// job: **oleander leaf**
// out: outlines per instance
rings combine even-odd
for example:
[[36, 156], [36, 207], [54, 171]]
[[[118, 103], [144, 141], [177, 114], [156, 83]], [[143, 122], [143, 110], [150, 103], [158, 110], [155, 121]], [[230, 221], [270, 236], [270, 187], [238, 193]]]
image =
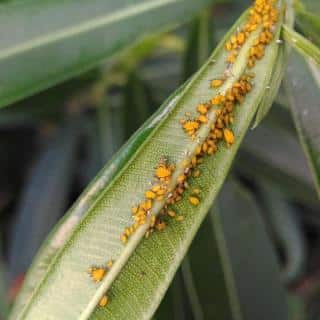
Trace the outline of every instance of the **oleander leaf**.
[[312, 63], [312, 61], [306, 61], [296, 53], [290, 57], [290, 63], [285, 80], [286, 87], [294, 120], [300, 139], [302, 145], [308, 160], [318, 194], [320, 196], [320, 142], [319, 144], [320, 134], [319, 124], [320, 118], [319, 114], [320, 106], [320, 67]]
[[[166, 230], [153, 233], [149, 238], [144, 238], [151, 224], [152, 216], [148, 214], [145, 222], [130, 237], [125, 247], [120, 240], [120, 236], [125, 228], [133, 223], [131, 207], [145, 199], [144, 194], [154, 177], [154, 169], [164, 157], [176, 165], [170, 181], [170, 189], [176, 187], [179, 177], [185, 172], [184, 161], [190, 161], [203, 143], [216, 121], [218, 113], [213, 109], [207, 115], [208, 123], [203, 124], [193, 139], [183, 131], [180, 120], [189, 112], [194, 114], [198, 104], [209, 100], [216, 95], [227, 92], [246, 71], [248, 52], [263, 28], [259, 27], [251, 33], [239, 51], [237, 58], [231, 66], [226, 61], [229, 54], [225, 49], [226, 43], [237, 30], [243, 26], [248, 15], [247, 10], [230, 30], [209, 59], [195, 75], [164, 103], [156, 115], [149, 120], [100, 174], [74, 206], [61, 224], [49, 239], [27, 279], [25, 285], [33, 288], [21, 295], [12, 314], [10, 319], [36, 319], [40, 317], [66, 319], [99, 319], [106, 317], [113, 319], [149, 319], [158, 306], [193, 238], [218, 192], [227, 174], [240, 143], [250, 124], [259, 104], [265, 95], [265, 87], [270, 80], [268, 70], [274, 66], [277, 55], [277, 46], [276, 41], [279, 37], [282, 18], [281, 13], [275, 28], [275, 36], [266, 48], [264, 58], [257, 62], [252, 71], [255, 75], [254, 84], [239, 108], [235, 108], [234, 123], [230, 126], [235, 136], [234, 143], [228, 147], [222, 140], [214, 156], [205, 156], [199, 167], [201, 174], [198, 178], [190, 178], [190, 184], [201, 188], [200, 203], [195, 207], [189, 202], [188, 193], [175, 205], [175, 209], [180, 215], [184, 214], [184, 221], [168, 220]], [[104, 264], [111, 259], [115, 262], [100, 284], [94, 283], [90, 278], [87, 271], [90, 266]], [[224, 74], [228, 74], [221, 88], [216, 89], [210, 88], [211, 77], [220, 77]], [[160, 200], [150, 208], [156, 216], [165, 207], [166, 199]], [[48, 256], [48, 252], [52, 254], [49, 264], [37, 275], [37, 264]], [[104, 293], [108, 292], [110, 302], [106, 308], [96, 307]], [[230, 144], [230, 130], [226, 139]], [[281, 9], [284, 2], [280, 1]]]
[[305, 57], [313, 60], [315, 64], [319, 67], [320, 65], [320, 49], [310, 41], [304, 37], [300, 34], [296, 32], [288, 26], [284, 25], [282, 31], [283, 36], [284, 40], [288, 42], [296, 51]]
[[212, 0], [137, 0], [129, 2], [125, 0], [96, 0], [90, 1], [84, 0], [34, 1], [16, 1], [0, 4], [0, 66], [1, 70], [0, 81], [0, 108], [55, 85], [80, 74], [90, 69], [120, 49], [132, 43], [140, 37], [149, 34], [170, 24], [175, 25], [189, 18], [197, 11], [209, 4]]

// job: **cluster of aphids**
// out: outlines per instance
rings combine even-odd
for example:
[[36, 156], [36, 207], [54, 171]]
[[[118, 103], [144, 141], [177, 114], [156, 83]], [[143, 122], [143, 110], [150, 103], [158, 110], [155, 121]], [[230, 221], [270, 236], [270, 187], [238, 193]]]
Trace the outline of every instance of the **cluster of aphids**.
[[[131, 209], [134, 222], [130, 227], [126, 227], [120, 238], [125, 245], [129, 238], [141, 225], [145, 224], [148, 218], [151, 217], [149, 229], [145, 236], [148, 237], [152, 232], [156, 230], [161, 231], [165, 229], [166, 225], [165, 221], [161, 217], [161, 215], [155, 215], [151, 213], [151, 209], [156, 202], [161, 203], [166, 200], [166, 197], [170, 196], [170, 192], [172, 191], [170, 187], [171, 182], [173, 173], [175, 170], [175, 165], [168, 163], [167, 159], [161, 159], [160, 163], [155, 171], [154, 177], [154, 181], [149, 190], [145, 191], [145, 200], [136, 206], [133, 206]], [[172, 217], [174, 212], [171, 212]]]
[[[198, 104], [195, 111], [199, 114], [193, 119], [189, 113], [185, 115], [190, 118], [180, 120], [183, 129], [192, 139], [196, 139], [199, 129], [204, 125], [209, 126], [209, 132], [206, 138], [198, 145], [194, 151], [187, 154], [187, 158], [176, 166], [163, 158], [155, 170], [153, 183], [144, 195], [144, 200], [131, 208], [133, 220], [133, 224], [125, 228], [120, 238], [123, 244], [127, 243], [129, 239], [141, 225], [148, 223], [149, 227], [146, 233], [146, 237], [156, 230], [161, 231], [166, 228], [165, 217], [173, 218], [181, 222], [185, 216], [176, 213], [171, 206], [181, 200], [186, 189], [190, 190], [189, 202], [196, 207], [200, 202], [200, 188], [190, 188], [188, 181], [190, 177], [198, 178], [201, 173], [198, 165], [203, 162], [203, 157], [213, 155], [218, 149], [219, 143], [224, 140], [228, 147], [235, 142], [235, 135], [229, 127], [234, 121], [234, 106], [242, 104], [247, 94], [251, 91], [253, 86], [252, 81], [256, 75], [246, 69], [243, 74], [228, 88], [212, 97], [209, 101]], [[250, 35], [257, 30], [261, 30], [249, 51], [247, 59], [247, 69], [254, 68], [256, 62], [264, 56], [265, 48], [273, 39], [274, 27], [278, 19], [279, 10], [275, 6], [276, 0], [256, 0], [250, 11], [248, 19], [227, 42], [225, 48], [229, 53], [226, 59], [226, 71], [230, 71], [241, 49]], [[105, 267], [91, 267], [89, 272], [93, 281], [97, 282], [101, 281], [113, 263], [109, 262]], [[225, 72], [222, 78], [211, 80], [211, 88], [216, 89], [222, 87], [224, 83], [232, 74]], [[106, 294], [100, 301], [99, 305], [104, 306], [109, 302]], [[157, 202], [160, 207], [159, 214], [153, 214], [152, 210]], [[210, 123], [209, 118], [215, 112], [214, 123]]]
[[[112, 266], [113, 265], [113, 261], [111, 259], [106, 265], [102, 266], [93, 266], [89, 268], [88, 272], [92, 280], [93, 281], [97, 283], [102, 281], [105, 276]], [[108, 303], [109, 299], [107, 295], [106, 294], [100, 299], [99, 304], [99, 306], [102, 307], [106, 306]]]

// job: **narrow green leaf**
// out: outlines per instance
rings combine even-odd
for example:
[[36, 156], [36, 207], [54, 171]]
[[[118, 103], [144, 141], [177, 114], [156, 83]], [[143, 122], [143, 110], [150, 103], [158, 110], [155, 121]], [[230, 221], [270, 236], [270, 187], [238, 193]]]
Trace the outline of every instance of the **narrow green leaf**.
[[316, 44], [316, 45], [320, 46], [320, 20], [319, 13], [316, 7], [314, 8], [308, 8], [306, 9], [302, 3], [296, 0], [295, 5], [295, 11], [297, 15], [297, 17], [296, 22], [298, 27], [308, 38], [310, 40]]
[[[1, 249], [0, 254], [0, 319], [3, 320], [7, 319], [9, 312], [9, 303], [7, 297], [8, 285], [6, 279], [7, 281], [7, 264], [6, 266], [3, 260], [2, 251]], [[2, 239], [0, 239], [0, 245], [2, 245]]]
[[306, 258], [306, 243], [303, 232], [301, 223], [298, 217], [298, 213], [294, 206], [287, 202], [277, 185], [268, 183], [262, 180], [259, 184], [260, 190], [261, 205], [264, 207], [270, 230], [270, 234], [273, 234], [275, 242], [280, 246], [283, 257], [281, 276], [284, 283], [288, 285], [297, 281], [302, 274], [305, 268]]
[[40, 154], [28, 178], [20, 198], [12, 235], [9, 259], [10, 273], [11, 280], [26, 272], [41, 244], [49, 232], [61, 217], [66, 207], [72, 181], [75, 165], [77, 147], [79, 139], [79, 123], [71, 122], [63, 126], [56, 132]]
[[320, 118], [319, 114], [320, 108], [320, 69], [310, 62], [309, 64], [297, 54], [291, 54], [290, 63], [285, 80], [286, 87], [290, 103], [291, 110], [294, 118], [295, 123], [300, 139], [302, 145], [308, 160], [318, 193], [320, 196], [320, 130], [319, 126]]
[[116, 51], [128, 44], [132, 44], [132, 40], [165, 27], [169, 24], [176, 24], [189, 18], [198, 10], [209, 4], [211, 0], [201, 0], [197, 1], [189, 0], [136, 0], [129, 3], [125, 0], [100, 0], [90, 1], [84, 0], [56, 1], [52, 2], [48, 1], [35, 0], [29, 1], [9, 2], [1, 5], [0, 16], [0, 30], [1, 35], [0, 52], [1, 83], [0, 90], [0, 107], [7, 105], [71, 78], [91, 68]]
[[262, 178], [279, 185], [288, 198], [314, 208], [318, 208], [319, 201], [308, 165], [307, 160], [304, 155], [303, 151], [296, 138], [288, 131], [278, 127], [263, 124], [247, 135], [235, 164], [237, 169], [243, 174], [252, 179]]
[[138, 72], [132, 71], [128, 76], [127, 85], [126, 83], [125, 90], [124, 106], [125, 112], [125, 122], [126, 136], [131, 136], [133, 132], [135, 132], [146, 120], [150, 115], [151, 110], [147, 99], [145, 86]]
[[[114, 162], [95, 182], [102, 181], [98, 186], [86, 193], [88, 199], [78, 208], [82, 218], [71, 234], [64, 234], [62, 239], [63, 245], [56, 254], [45, 272], [40, 278], [35, 288], [25, 301], [20, 298], [20, 305], [11, 318], [24, 319], [35, 319], [45, 315], [62, 319], [98, 319], [107, 316], [111, 319], [150, 319], [158, 305], [199, 226], [222, 184], [241, 141], [264, 94], [264, 86], [270, 81], [265, 71], [274, 65], [276, 56], [275, 51], [277, 45], [274, 41], [267, 47], [263, 61], [257, 63], [253, 70], [256, 82], [252, 90], [235, 114], [236, 121], [232, 127], [236, 138], [235, 144], [228, 148], [223, 144], [219, 145], [219, 150], [214, 157], [206, 157], [200, 167], [202, 173], [198, 179], [190, 182], [197, 184], [202, 188], [200, 205], [193, 207], [185, 196], [175, 209], [185, 213], [185, 222], [171, 221], [165, 231], [155, 233], [148, 239], [143, 239], [149, 227], [149, 216], [147, 223], [138, 228], [124, 247], [118, 238], [125, 227], [132, 224], [130, 207], [144, 199], [144, 194], [154, 176], [154, 169], [164, 155], [177, 165], [171, 182], [174, 187], [178, 176], [185, 171], [182, 161], [194, 155], [197, 148], [203, 142], [216, 118], [216, 112], [212, 111], [208, 116], [210, 121], [199, 130], [198, 139], [193, 140], [183, 132], [180, 121], [186, 112], [194, 112], [196, 106], [202, 101], [208, 101], [218, 90], [207, 90], [213, 75], [221, 75], [225, 72], [227, 53], [224, 48], [226, 42], [230, 37], [245, 20], [246, 12], [233, 27], [217, 48], [210, 59], [190, 81], [164, 105], [159, 116], [148, 122], [148, 126], [144, 127], [146, 135], [141, 137], [140, 132], [131, 143], [131, 150], [125, 150], [126, 155], [120, 161], [120, 170]], [[220, 89], [224, 93], [233, 83], [235, 78], [240, 77], [246, 69], [248, 52], [260, 31], [258, 27], [249, 37], [241, 49], [236, 61], [231, 67], [231, 75]], [[86, 271], [90, 266], [103, 264], [112, 258], [116, 262], [99, 285], [93, 283]], [[111, 301], [106, 308], [95, 308], [101, 297], [107, 291]], [[158, 214], [165, 202], [159, 200], [152, 209], [154, 214]], [[113, 177], [111, 182], [106, 185], [106, 172]], [[276, 35], [280, 33], [281, 17], [276, 29]]]
[[[211, 210], [202, 224], [200, 229], [192, 243], [188, 253], [188, 258], [190, 266], [191, 275], [193, 282], [195, 293], [200, 304], [202, 319], [233, 319], [230, 296], [228, 291], [232, 289], [225, 279], [225, 268], [221, 254], [219, 250], [218, 232], [215, 232], [214, 223], [214, 217], [218, 213], [211, 209]], [[221, 233], [225, 233], [222, 229]], [[217, 229], [221, 227], [218, 225]]]
[[320, 49], [307, 39], [289, 27], [285, 25], [284, 24], [282, 31], [282, 35], [285, 41], [287, 41], [296, 51], [304, 56], [313, 60], [316, 65], [320, 66]]
[[189, 37], [188, 35], [187, 47], [185, 51], [183, 73], [184, 71], [184, 79], [188, 78], [206, 61], [210, 54], [213, 48], [213, 33], [212, 14], [209, 10], [205, 10], [190, 24]]
[[218, 200], [218, 211], [214, 217], [214, 229], [221, 256], [224, 262], [224, 271], [231, 301], [234, 305], [233, 319], [257, 319], [262, 318], [279, 320], [288, 319], [288, 310], [286, 300], [285, 290], [281, 283], [279, 266], [264, 224], [261, 215], [259, 207], [250, 194], [240, 185], [233, 183], [226, 183], [222, 190], [221, 195]]

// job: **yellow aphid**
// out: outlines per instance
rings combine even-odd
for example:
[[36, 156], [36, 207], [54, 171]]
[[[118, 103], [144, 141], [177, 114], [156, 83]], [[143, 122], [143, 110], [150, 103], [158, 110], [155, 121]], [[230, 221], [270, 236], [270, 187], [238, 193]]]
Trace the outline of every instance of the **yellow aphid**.
[[162, 195], [160, 195], [156, 197], [157, 202], [158, 201], [162, 201], [164, 198], [164, 196]]
[[200, 104], [197, 106], [197, 110], [199, 113], [204, 115], [207, 114], [208, 110], [208, 109], [205, 104]]
[[197, 119], [199, 120], [199, 122], [204, 123], [208, 123], [208, 118], [204, 115], [200, 115], [200, 117], [199, 115]]
[[220, 79], [214, 79], [213, 81], [212, 79], [211, 86], [211, 87], [216, 88], [220, 87], [223, 83], [224, 82]]
[[182, 215], [180, 215], [176, 217], [176, 220], [179, 221], [183, 221], [184, 220], [184, 216]]
[[224, 138], [228, 145], [229, 143], [230, 145], [234, 143], [234, 135], [232, 131], [228, 129], [224, 129], [223, 134], [224, 132]]
[[172, 173], [169, 167], [168, 167], [164, 164], [160, 164], [158, 168], [156, 169], [156, 173], [155, 173], [157, 177], [161, 179], [162, 178], [166, 178], [170, 177]]
[[231, 63], [235, 63], [236, 59], [236, 55], [233, 53], [231, 53], [227, 58], [227, 62]]
[[156, 222], [156, 217], [154, 214], [151, 218], [150, 226], [153, 227], [154, 227], [154, 226]]
[[200, 155], [202, 150], [200, 145], [198, 146], [197, 147], [195, 153], [196, 155]]
[[161, 189], [161, 185], [156, 185], [154, 186], [153, 186], [151, 190], [156, 193], [158, 193]]
[[107, 295], [105, 295], [100, 299], [99, 304], [100, 307], [105, 307], [108, 303], [109, 299]]
[[195, 177], [195, 178], [200, 176], [201, 172], [200, 170], [195, 170], [193, 173], [193, 177]]
[[141, 203], [140, 207], [146, 211], [150, 210], [152, 206], [152, 201], [149, 199]]
[[197, 206], [200, 202], [200, 201], [197, 197], [193, 196], [190, 196], [189, 199], [189, 201], [192, 205]]
[[145, 192], [145, 197], [148, 199], [155, 199], [156, 198], [156, 194], [152, 191], [149, 190]]
[[138, 212], [138, 207], [135, 206], [131, 208], [132, 213], [135, 214]]
[[94, 282], [100, 282], [104, 277], [107, 271], [107, 269], [103, 267], [91, 267], [89, 270], [90, 275]]
[[126, 244], [128, 240], [127, 236], [124, 234], [123, 233], [120, 237], [121, 242], [124, 244]]
[[127, 227], [126, 229], [125, 227], [124, 233], [128, 238], [132, 233], [129, 227]]
[[170, 217], [175, 217], [176, 216], [176, 212], [172, 210], [168, 210], [167, 213]]
[[164, 221], [160, 221], [160, 219], [156, 224], [156, 226], [155, 226], [158, 231], [163, 231], [166, 227], [166, 225]]
[[223, 101], [224, 103], [224, 99], [225, 99], [223, 95], [217, 95], [211, 99], [212, 106], [213, 105], [218, 105], [222, 103]]
[[112, 267], [114, 262], [112, 261], [114, 260], [109, 260], [107, 264], [107, 267], [110, 268]]
[[155, 193], [159, 196], [164, 195], [165, 195], [166, 191], [165, 189], [160, 189], [160, 190]]
[[178, 175], [177, 182], [179, 183], [183, 183], [185, 181], [186, 177], [185, 175], [180, 175], [179, 177]]
[[245, 41], [245, 34], [242, 32], [240, 32], [239, 34], [238, 32], [237, 39], [238, 44], [242, 45]]
[[194, 168], [197, 164], [197, 157], [193, 157], [191, 160], [191, 163]]
[[201, 192], [202, 191], [198, 188], [194, 188], [196, 189], [193, 189], [193, 193], [196, 194], [200, 194]]
[[182, 167], [185, 168], [189, 167], [190, 165], [190, 161], [188, 159], [184, 159], [182, 162]]
[[227, 51], [231, 51], [232, 50], [232, 46], [231, 42], [227, 42], [225, 46], [225, 47]]
[[200, 125], [199, 122], [193, 120], [189, 120], [187, 121], [183, 124], [183, 128], [187, 131], [193, 132], [194, 131], [198, 129]]

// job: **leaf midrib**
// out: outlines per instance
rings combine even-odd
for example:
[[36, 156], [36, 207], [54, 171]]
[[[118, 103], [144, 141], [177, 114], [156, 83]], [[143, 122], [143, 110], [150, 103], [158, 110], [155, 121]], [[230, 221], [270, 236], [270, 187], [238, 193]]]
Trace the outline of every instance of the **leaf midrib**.
[[[221, 51], [224, 45], [224, 41], [222, 41], [206, 64], [201, 68], [193, 78], [185, 87], [183, 92], [181, 92], [172, 102], [172, 107], [156, 126], [154, 130], [136, 151], [134, 156], [128, 162], [118, 173], [104, 191], [93, 203], [88, 210], [89, 212], [94, 206], [105, 194], [118, 179], [132, 162], [144, 148], [146, 144], [150, 142], [151, 139], [161, 127], [164, 122], [170, 115], [173, 110], [173, 107], [182, 101], [185, 95], [188, 94], [188, 89], [194, 85], [201, 76], [201, 75], [208, 67], [208, 66]], [[237, 61], [234, 65], [232, 69], [234, 77], [230, 77], [221, 90], [221, 91], [226, 90], [229, 85], [235, 80], [235, 78], [241, 74], [246, 66], [243, 60], [246, 58], [247, 49], [249, 48], [252, 41], [248, 41], [242, 49]], [[29, 308], [34, 297], [36, 296], [40, 289], [44, 284], [51, 270], [62, 253], [65, 247], [64, 245], [59, 251], [51, 263], [46, 274], [39, 285], [34, 291], [25, 307], [21, 313], [19, 319], [23, 319], [25, 314]], [[98, 297], [106, 291], [106, 287], [102, 283], [94, 297], [91, 300], [80, 317], [83, 320], [88, 318], [99, 300]], [[132, 241], [136, 236], [136, 243], [138, 244], [143, 236], [148, 225], [147, 224], [141, 228], [134, 235]], [[108, 274], [104, 281], [109, 281], [108, 286], [113, 283], [114, 279], [110, 282], [111, 275], [116, 274], [115, 278], [120, 273], [116, 269], [116, 262], [115, 264]], [[246, 11], [239, 20], [245, 18], [249, 11]], [[251, 40], [254, 39], [259, 30], [252, 34]], [[228, 38], [234, 30], [232, 28], [225, 38]], [[135, 250], [136, 246], [135, 244], [133, 250], [128, 248], [129, 253], [131, 253]], [[78, 232], [77, 228], [69, 240]], [[167, 2], [172, 2], [172, 0], [166, 0]], [[86, 217], [90, 217], [90, 212]], [[128, 258], [131, 256], [128, 253]]]
[[[95, 308], [102, 296], [110, 287], [116, 278], [143, 237], [149, 226], [151, 217], [150, 216], [146, 223], [138, 229], [134, 235], [131, 238], [125, 249], [103, 281], [84, 311], [81, 315], [79, 319], [84, 320], [88, 319], [92, 312]], [[229, 78], [221, 89], [221, 93], [224, 94], [236, 78], [240, 76], [246, 67], [246, 58], [248, 49], [250, 48], [257, 35], [261, 30], [259, 29], [252, 34], [250, 38], [241, 50], [237, 61], [232, 67], [231, 72], [234, 76]], [[210, 113], [208, 124], [204, 126], [201, 129], [198, 134], [199, 140], [189, 144], [192, 145], [188, 148], [188, 152], [190, 152], [190, 159], [194, 154], [196, 149], [206, 138], [210, 130], [211, 124], [215, 123], [216, 115], [214, 108]], [[144, 145], [149, 142], [157, 130], [159, 130], [163, 122], [161, 122], [158, 127], [140, 147], [137, 153], [144, 149]], [[172, 179], [175, 186], [177, 178], [182, 172], [184, 168], [177, 168], [173, 178]], [[152, 210], [153, 214], [158, 214], [163, 206], [165, 201], [164, 199], [163, 203], [160, 203]], [[203, 68], [199, 72], [198, 77], [204, 69], [205, 71], [208, 64], [208, 61]], [[183, 95], [178, 98], [177, 104], [182, 100]], [[221, 46], [216, 51], [216, 55], [221, 51]], [[195, 82], [191, 80], [190, 86], [191, 88]]]

